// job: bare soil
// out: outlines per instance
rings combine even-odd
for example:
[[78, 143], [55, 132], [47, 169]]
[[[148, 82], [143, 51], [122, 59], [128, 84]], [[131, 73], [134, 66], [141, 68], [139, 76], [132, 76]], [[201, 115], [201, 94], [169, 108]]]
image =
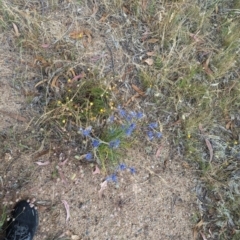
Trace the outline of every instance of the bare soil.
[[[40, 224], [37, 235], [35, 239], [46, 239], [62, 235], [70, 237], [77, 235], [81, 239], [192, 239], [192, 228], [190, 220], [194, 210], [193, 176], [182, 165], [179, 159], [169, 159], [167, 145], [164, 144], [164, 149], [160, 159], [148, 154], [144, 150], [136, 149], [128, 153], [124, 162], [129, 163], [135, 162], [137, 174], [132, 175], [128, 172], [122, 172], [119, 176], [119, 184], [109, 184], [102, 197], [99, 196], [100, 184], [104, 179], [101, 174], [93, 174], [93, 169], [90, 165], [82, 167], [73, 157], [69, 157], [67, 164], [62, 167], [63, 179], [53, 177], [60, 158], [54, 153], [42, 157], [38, 160], [51, 162], [46, 166], [38, 166], [32, 156], [23, 155], [18, 158], [10, 159], [8, 154], [2, 161], [2, 166], [9, 166], [3, 178], [4, 189], [8, 191], [4, 195], [4, 202], [12, 202], [20, 198], [35, 198], [39, 210]], [[66, 222], [66, 212], [62, 200], [66, 200], [70, 208], [70, 219]], [[164, 168], [164, 161], [168, 162]]]

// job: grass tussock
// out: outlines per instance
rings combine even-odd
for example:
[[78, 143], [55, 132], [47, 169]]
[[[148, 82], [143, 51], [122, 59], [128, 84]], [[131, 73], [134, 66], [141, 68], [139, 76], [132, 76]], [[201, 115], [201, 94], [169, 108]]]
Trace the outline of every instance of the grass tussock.
[[[34, 128], [40, 127], [46, 136], [59, 142], [70, 142], [75, 146], [83, 146], [75, 157], [81, 159], [92, 156], [106, 171], [120, 161], [123, 151], [148, 135], [148, 142], [156, 132], [149, 133], [143, 127], [150, 122], [157, 122], [172, 142], [172, 149], [178, 149], [177, 154], [184, 158], [196, 168], [200, 178], [196, 191], [199, 201], [199, 213], [196, 221], [203, 223], [196, 226], [195, 238], [201, 239], [204, 233], [208, 239], [239, 239], [240, 230], [239, 213], [239, 159], [240, 93], [239, 68], [240, 62], [239, 1], [228, 1], [224, 0], [214, 1], [189, 1], [185, 0], [175, 1], [127, 1], [118, 0], [98, 2], [80, 1], [43, 1], [39, 3], [22, 0], [9, 1], [1, 0], [1, 10], [0, 27], [2, 31], [11, 31], [15, 34], [14, 43], [22, 55], [30, 57], [26, 60], [28, 67], [37, 74], [32, 85], [39, 95], [29, 100], [39, 111], [40, 116], [32, 122]], [[126, 134], [136, 129], [142, 132], [130, 140]], [[145, 116], [144, 120], [138, 125], [137, 113]], [[97, 147], [93, 145], [94, 140], [103, 143]], [[119, 141], [122, 145], [118, 150]]]

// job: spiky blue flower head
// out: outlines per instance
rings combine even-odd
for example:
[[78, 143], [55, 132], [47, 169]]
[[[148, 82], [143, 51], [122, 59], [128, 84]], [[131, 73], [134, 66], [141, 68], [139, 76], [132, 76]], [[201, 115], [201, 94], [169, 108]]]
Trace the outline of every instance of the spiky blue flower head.
[[150, 141], [153, 140], [154, 136], [154, 135], [153, 131], [148, 131], [147, 134]]
[[129, 167], [129, 169], [131, 174], [135, 174], [136, 173], [136, 169], [133, 167]]
[[126, 111], [120, 106], [118, 106], [118, 111], [120, 116], [124, 118], [125, 116], [126, 118]]
[[149, 128], [154, 129], [158, 127], [158, 123], [156, 122], [151, 123], [149, 124]]
[[143, 118], [144, 114], [141, 112], [137, 112], [136, 115], [136, 119], [140, 119]]
[[109, 182], [113, 182], [117, 183], [117, 175], [116, 174], [112, 174], [112, 175], [106, 177], [106, 181]]
[[125, 130], [125, 132], [127, 136], [130, 136], [136, 127], [136, 123], [131, 123], [129, 127]]
[[90, 136], [91, 130], [92, 130], [92, 126], [90, 126], [85, 129], [81, 128], [80, 127], [79, 132], [83, 134], [83, 136]]
[[87, 153], [85, 157], [86, 159], [86, 160], [90, 161], [92, 158], [92, 153], [88, 152], [90, 153]]
[[127, 168], [126, 164], [122, 163], [120, 165], [119, 163], [118, 170], [119, 170], [123, 171], [127, 169]]
[[101, 144], [99, 140], [95, 139], [93, 139], [92, 141], [92, 145], [95, 149], [96, 148]]
[[131, 114], [127, 114], [125, 117], [125, 118], [128, 122], [132, 121], [133, 117]]
[[112, 148], [118, 148], [120, 144], [120, 140], [118, 139], [116, 139], [109, 142], [109, 147]]
[[162, 133], [160, 132], [155, 132], [155, 136], [158, 138], [161, 138], [162, 137]]

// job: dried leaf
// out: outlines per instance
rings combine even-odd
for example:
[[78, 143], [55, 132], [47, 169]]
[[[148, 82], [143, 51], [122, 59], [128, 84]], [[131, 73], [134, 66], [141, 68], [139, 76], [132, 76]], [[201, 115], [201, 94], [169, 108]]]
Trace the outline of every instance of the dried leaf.
[[96, 164], [95, 169], [93, 172], [93, 174], [100, 174], [100, 170]]
[[[209, 140], [205, 137], [205, 141], [206, 144], [208, 148], [210, 155], [210, 160], [209, 161], [211, 162], [213, 158], [213, 149], [211, 144]], [[202, 135], [203, 134], [205, 136], [205, 134], [201, 124], [199, 124], [199, 129]]]
[[143, 61], [145, 62], [149, 65], [151, 66], [153, 63], [154, 62], [153, 59], [149, 58]]
[[50, 164], [50, 162], [49, 161], [43, 162], [37, 161], [39, 162], [34, 162], [38, 165], [41, 166], [45, 166]]
[[162, 149], [162, 145], [160, 145], [157, 151], [155, 156], [156, 156], [157, 159], [160, 155]]
[[16, 25], [17, 24], [12, 23], [14, 30], [16, 36], [19, 37], [20, 35], [18, 28]]
[[132, 88], [138, 93], [143, 96], [145, 96], [145, 93], [135, 85], [133, 84], [132, 83]]
[[76, 76], [75, 72], [73, 68], [71, 68], [67, 70], [67, 75], [70, 77], [75, 77]]
[[232, 121], [230, 121], [226, 124], [226, 128], [227, 130], [231, 128], [232, 126]]
[[201, 232], [200, 231], [201, 237], [202, 235], [203, 240], [207, 240], [206, 236]]
[[67, 215], [66, 218], [66, 223], [70, 218], [70, 210], [69, 205], [66, 200], [62, 200], [62, 204], [63, 203], [66, 210]]
[[155, 43], [159, 41], [159, 39], [155, 38], [153, 38], [146, 41], [149, 43]]
[[48, 81], [48, 79], [43, 79], [43, 80], [39, 82], [35, 85], [35, 89], [36, 88], [40, 85]]
[[87, 37], [88, 39], [88, 43], [91, 43], [92, 39], [92, 35], [91, 37], [92, 33], [90, 30], [86, 29], [84, 29], [84, 33]]
[[128, 9], [128, 7], [127, 9], [124, 5], [122, 8], [125, 14], [130, 14], [130, 11]]
[[203, 63], [203, 68], [206, 73], [206, 74], [211, 75], [213, 75], [213, 73], [211, 69], [209, 67], [209, 59], [208, 59], [204, 62]]
[[43, 67], [46, 67], [50, 65], [47, 60], [46, 61], [43, 57], [39, 56], [36, 56], [35, 60], [34, 58], [34, 65], [36, 65], [40, 63]]
[[213, 150], [212, 146], [210, 142], [206, 137], [205, 140], [205, 141], [209, 151], [210, 155], [210, 160], [209, 161], [211, 162], [213, 158]]
[[152, 52], [147, 52], [147, 55], [150, 56], [156, 56], [156, 54], [153, 50]]
[[203, 223], [203, 221], [201, 220], [194, 226], [193, 233], [193, 239], [196, 240], [197, 240], [198, 232], [201, 227], [202, 227]]
[[58, 80], [59, 76], [55, 76], [52, 81], [51, 83], [51, 87], [54, 88], [58, 88]]
[[101, 197], [102, 199], [103, 192], [107, 187], [107, 180], [106, 180], [100, 184], [101, 187], [99, 191], [98, 191], [100, 199]]
[[44, 48], [49, 48], [50, 46], [50, 44], [42, 44], [41, 47]]
[[71, 80], [75, 81], [79, 79], [83, 78], [87, 75], [83, 72], [82, 72], [78, 75], [76, 76]]

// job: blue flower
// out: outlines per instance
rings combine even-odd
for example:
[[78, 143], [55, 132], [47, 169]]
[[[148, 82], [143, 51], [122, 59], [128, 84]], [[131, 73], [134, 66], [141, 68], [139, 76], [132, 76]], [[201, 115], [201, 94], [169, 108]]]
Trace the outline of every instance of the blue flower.
[[112, 175], [106, 177], [106, 181], [109, 182], [115, 182], [116, 184], [117, 180], [117, 175], [116, 174], [112, 174]]
[[119, 115], [122, 117], [126, 117], [126, 111], [120, 106], [118, 106]]
[[131, 174], [135, 174], [136, 172], [135, 168], [131, 167], [129, 167], [130, 172]]
[[129, 115], [125, 115], [127, 116], [125, 117], [128, 122], [130, 122], [132, 120], [133, 116], [131, 114], [127, 114]]
[[115, 119], [114, 115], [111, 115], [108, 119], [108, 120], [110, 123], [114, 122]]
[[155, 132], [155, 136], [158, 138], [161, 138], [162, 137], [162, 133], [160, 132]]
[[136, 124], [135, 123], [131, 123], [129, 127], [127, 128], [125, 132], [127, 136], [130, 136], [135, 128], [136, 128]]
[[92, 158], [92, 153], [88, 152], [90, 153], [87, 153], [85, 157], [86, 159], [86, 160], [90, 161]]
[[109, 147], [112, 148], [118, 148], [120, 144], [120, 140], [118, 139], [116, 139], [109, 142]]
[[158, 123], [154, 122], [149, 124], [149, 128], [154, 129], [158, 127]]
[[149, 138], [150, 142], [152, 139], [153, 141], [154, 135], [153, 131], [148, 131], [147, 134]]
[[90, 136], [90, 135], [92, 128], [91, 126], [87, 127], [86, 129], [80, 128], [79, 131], [85, 136]]
[[127, 167], [126, 164], [122, 163], [120, 165], [119, 163], [118, 169], [122, 171], [126, 170]]
[[101, 144], [99, 140], [95, 139], [93, 139], [92, 142], [92, 146], [96, 148]]
[[139, 119], [143, 118], [143, 116], [144, 116], [142, 112], [137, 112], [136, 114], [136, 118]]

